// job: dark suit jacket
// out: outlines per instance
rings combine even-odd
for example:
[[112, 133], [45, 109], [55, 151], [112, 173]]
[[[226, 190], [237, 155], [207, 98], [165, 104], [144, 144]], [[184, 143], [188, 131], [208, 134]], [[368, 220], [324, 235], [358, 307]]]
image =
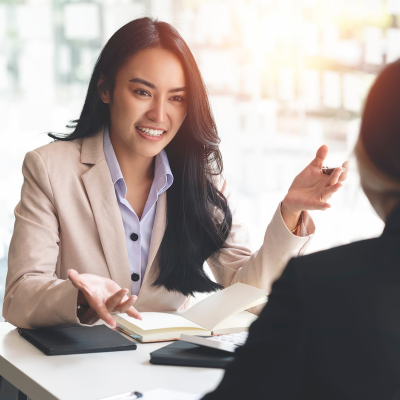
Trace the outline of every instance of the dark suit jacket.
[[274, 283], [269, 300], [258, 320], [251, 326], [249, 337], [245, 345], [236, 351], [236, 359], [227, 370], [221, 383], [215, 391], [205, 396], [204, 400], [244, 399], [293, 400], [391, 400], [400, 399], [400, 206], [391, 213], [381, 237], [354, 243], [291, 260], [281, 278]]

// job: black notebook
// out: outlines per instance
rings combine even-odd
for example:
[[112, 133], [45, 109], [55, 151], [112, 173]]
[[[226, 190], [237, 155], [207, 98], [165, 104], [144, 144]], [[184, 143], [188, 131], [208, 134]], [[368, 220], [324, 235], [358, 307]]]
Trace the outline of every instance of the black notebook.
[[234, 354], [220, 350], [197, 345], [181, 341], [176, 341], [171, 344], [150, 353], [150, 363], [155, 364], [198, 367], [219, 368], [226, 368], [234, 359]]
[[97, 325], [92, 327], [72, 326], [45, 328], [34, 330], [19, 328], [18, 331], [20, 335], [40, 350], [47, 355], [62, 355], [118, 351], [131, 350], [135, 350], [137, 345], [121, 335], [104, 325]]

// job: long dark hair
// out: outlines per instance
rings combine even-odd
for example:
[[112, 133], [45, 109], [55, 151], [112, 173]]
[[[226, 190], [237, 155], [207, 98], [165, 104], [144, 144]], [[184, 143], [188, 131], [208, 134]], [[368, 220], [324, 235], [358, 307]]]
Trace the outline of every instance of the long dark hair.
[[[187, 116], [173, 140], [165, 147], [175, 182], [167, 191], [167, 223], [165, 233], [157, 256], [158, 262], [158, 272], [152, 285], [187, 295], [197, 292], [209, 292], [221, 289], [220, 285], [209, 279], [203, 268], [204, 261], [221, 248], [231, 230], [232, 220], [230, 208], [224, 195], [218, 190], [215, 181], [221, 176], [223, 165], [219, 145], [220, 141], [203, 80], [191, 51], [179, 33], [170, 24], [147, 18], [142, 18], [130, 22], [118, 30], [108, 41], [97, 60], [89, 85], [84, 105], [80, 117], [66, 126], [74, 129], [70, 135], [48, 135], [57, 140], [72, 140], [95, 135], [110, 122], [108, 105], [102, 102], [98, 93], [108, 90], [113, 93], [117, 72], [127, 60], [141, 50], [151, 47], [160, 47], [174, 53], [180, 60], [184, 69], [188, 88], [188, 101]], [[99, 88], [98, 83], [101, 76], [105, 78]]]
[[384, 173], [395, 180], [400, 181], [400, 59], [388, 65], [387, 65], [377, 78], [368, 95], [363, 114], [360, 136], [370, 160]]

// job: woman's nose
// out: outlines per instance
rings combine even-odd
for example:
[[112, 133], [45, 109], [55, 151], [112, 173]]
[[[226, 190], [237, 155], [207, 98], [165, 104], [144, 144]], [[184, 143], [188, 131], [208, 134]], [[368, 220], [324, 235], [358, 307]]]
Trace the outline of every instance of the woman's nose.
[[161, 100], [155, 100], [152, 105], [151, 109], [147, 112], [146, 116], [151, 120], [158, 123], [162, 123], [167, 121], [166, 108], [166, 107], [165, 103]]

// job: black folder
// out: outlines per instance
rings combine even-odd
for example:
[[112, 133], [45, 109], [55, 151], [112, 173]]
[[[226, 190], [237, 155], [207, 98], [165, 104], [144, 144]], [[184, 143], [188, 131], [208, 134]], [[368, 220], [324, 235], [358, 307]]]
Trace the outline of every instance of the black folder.
[[217, 368], [226, 368], [234, 359], [234, 353], [219, 350], [181, 341], [176, 341], [171, 344], [150, 353], [150, 363], [154, 364], [198, 367]]
[[137, 345], [121, 335], [104, 325], [98, 325], [91, 327], [76, 326], [72, 326], [45, 328], [35, 330], [19, 328], [18, 331], [20, 335], [40, 350], [47, 355], [62, 355], [118, 351], [131, 350], [135, 350]]

